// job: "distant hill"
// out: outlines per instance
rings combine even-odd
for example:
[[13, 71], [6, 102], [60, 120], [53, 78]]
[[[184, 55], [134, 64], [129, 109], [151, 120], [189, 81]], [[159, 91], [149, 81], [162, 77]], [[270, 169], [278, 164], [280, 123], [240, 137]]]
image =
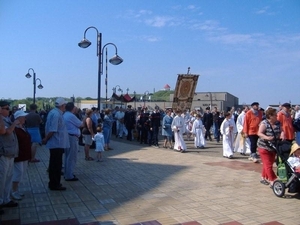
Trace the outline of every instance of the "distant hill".
[[175, 92], [171, 90], [160, 90], [162, 91], [158, 91], [153, 94], [151, 98], [152, 100], [157, 101], [169, 101], [170, 99], [170, 94], [172, 94]]

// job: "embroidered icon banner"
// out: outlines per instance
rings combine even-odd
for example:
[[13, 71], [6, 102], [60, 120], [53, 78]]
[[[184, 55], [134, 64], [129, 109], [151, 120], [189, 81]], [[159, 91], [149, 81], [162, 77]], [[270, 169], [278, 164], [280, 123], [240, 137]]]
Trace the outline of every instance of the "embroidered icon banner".
[[191, 109], [191, 107], [197, 84], [199, 75], [187, 74], [178, 74], [178, 76], [175, 90], [174, 95], [172, 107], [174, 109], [180, 109], [182, 110]]

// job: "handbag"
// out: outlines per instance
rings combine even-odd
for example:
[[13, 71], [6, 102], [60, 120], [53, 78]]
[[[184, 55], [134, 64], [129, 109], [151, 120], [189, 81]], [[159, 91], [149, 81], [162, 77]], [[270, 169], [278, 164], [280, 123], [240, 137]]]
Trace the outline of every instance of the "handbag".
[[277, 139], [275, 132], [272, 126], [268, 120], [266, 120], [270, 127], [274, 136], [275, 145], [270, 141], [265, 141], [268, 147], [274, 150], [275, 152], [278, 146], [278, 144], [280, 140]]

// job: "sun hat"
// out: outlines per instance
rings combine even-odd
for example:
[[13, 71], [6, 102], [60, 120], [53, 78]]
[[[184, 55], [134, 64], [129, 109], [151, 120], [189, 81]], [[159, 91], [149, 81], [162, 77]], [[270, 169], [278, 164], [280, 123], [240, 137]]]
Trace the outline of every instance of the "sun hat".
[[290, 155], [291, 155], [296, 151], [300, 149], [300, 147], [296, 142], [292, 145]]
[[25, 113], [23, 110], [19, 110], [14, 113], [14, 118], [16, 119], [20, 117], [24, 117], [29, 113]]

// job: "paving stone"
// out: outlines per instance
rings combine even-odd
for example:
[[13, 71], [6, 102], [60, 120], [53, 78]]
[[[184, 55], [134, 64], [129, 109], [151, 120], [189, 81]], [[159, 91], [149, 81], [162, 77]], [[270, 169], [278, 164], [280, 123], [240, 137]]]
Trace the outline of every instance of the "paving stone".
[[[68, 225], [67, 220], [79, 224], [102, 224], [115, 225], [142, 224], [150, 222], [166, 225], [171, 224], [179, 224], [192, 225], [196, 224], [209, 225], [219, 224], [234, 225], [242, 224], [249, 225], [266, 224], [270, 225], [275, 224], [295, 225], [295, 221], [300, 221], [299, 213], [294, 209], [299, 207], [299, 197], [288, 194], [286, 198], [277, 198], [269, 188], [259, 184], [261, 165], [248, 162], [247, 157], [237, 157], [233, 160], [223, 159], [221, 144], [208, 142], [208, 148], [202, 151], [192, 149], [193, 141], [187, 142], [190, 152], [183, 154], [161, 148], [157, 149], [133, 142], [129, 143], [125, 140], [113, 139], [110, 144], [115, 147], [114, 151], [105, 152], [105, 163], [85, 162], [82, 146], [78, 155], [78, 162], [74, 172], [80, 180], [75, 182], [65, 182], [62, 176], [62, 184], [67, 187], [67, 191], [51, 191], [47, 188], [48, 182], [48, 175], [46, 171], [49, 161], [49, 151], [43, 146], [38, 149], [37, 156], [42, 162], [29, 165], [24, 180], [20, 185], [20, 190], [25, 191], [25, 197], [19, 203], [19, 207], [12, 209], [5, 208], [5, 214], [0, 217], [0, 224], [6, 224], [13, 225], [14, 221], [23, 224], [42, 224], [48, 222]], [[94, 156], [94, 149], [90, 154]]]

